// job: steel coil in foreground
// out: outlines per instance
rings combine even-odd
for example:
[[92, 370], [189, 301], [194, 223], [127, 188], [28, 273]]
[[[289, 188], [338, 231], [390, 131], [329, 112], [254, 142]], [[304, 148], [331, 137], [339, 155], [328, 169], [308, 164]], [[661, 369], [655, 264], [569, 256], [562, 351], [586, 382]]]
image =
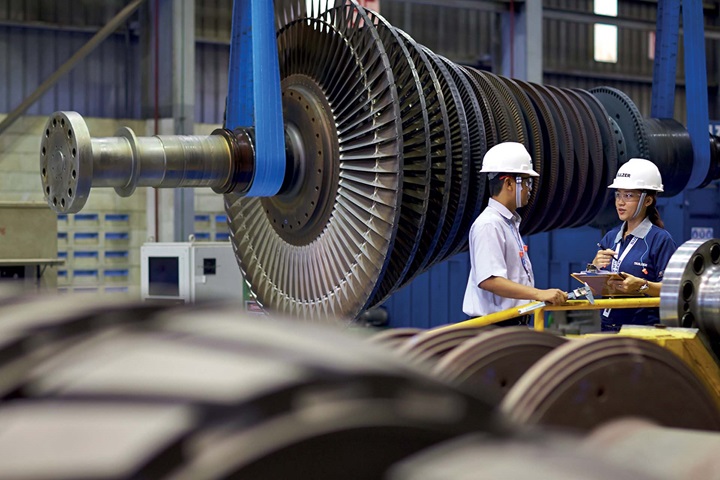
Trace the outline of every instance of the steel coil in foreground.
[[621, 417], [634, 416], [650, 420], [664, 426], [710, 430], [720, 430], [720, 409], [705, 386], [685, 363], [669, 351], [647, 341], [615, 336], [608, 336], [568, 342], [554, 349], [529, 369], [508, 393], [501, 404], [501, 409], [510, 419], [523, 424], [558, 426], [581, 430], [587, 430], [607, 421]]
[[27, 303], [0, 307], [0, 333], [4, 387], [0, 407], [0, 478], [73, 478], [231, 478], [258, 479], [281, 478], [380, 478], [391, 464], [423, 448], [472, 430], [500, 431], [489, 403], [460, 393], [408, 366], [382, 349], [335, 331], [269, 319], [237, 318], [236, 308], [162, 309], [144, 306], [100, 305], [68, 297], [44, 301], [60, 308], [41, 308]]
[[487, 327], [467, 327], [465, 328], [441, 329], [443, 328], [427, 330], [413, 336], [408, 339], [399, 347], [398, 352], [400, 355], [416, 363], [427, 362], [436, 362], [463, 343], [473, 338], [482, 331], [487, 329]]
[[484, 395], [488, 395], [499, 404], [502, 399], [522, 375], [546, 354], [566, 342], [565, 338], [545, 332], [539, 332], [523, 327], [509, 327], [480, 332], [474, 337], [462, 343], [440, 359], [433, 369], [434, 375], [454, 382], [472, 391], [480, 392]]

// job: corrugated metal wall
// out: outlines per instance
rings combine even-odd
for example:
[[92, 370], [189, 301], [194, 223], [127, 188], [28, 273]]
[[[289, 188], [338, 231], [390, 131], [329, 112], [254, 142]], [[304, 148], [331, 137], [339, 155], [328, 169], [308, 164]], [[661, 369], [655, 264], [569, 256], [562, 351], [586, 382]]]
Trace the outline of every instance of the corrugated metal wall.
[[[0, 112], [7, 112], [13, 109], [76, 51], [127, 2], [120, 0], [97, 2], [73, 0], [60, 2], [49, 0], [0, 0]], [[30, 115], [45, 115], [57, 110], [77, 110], [90, 117], [134, 118], [139, 117], [140, 89], [139, 51], [137, 37], [126, 29], [111, 36], [28, 110]]]
[[[0, 0], [0, 112], [10, 111], [127, 3], [123, 0], [91, 1], [87, 0]], [[558, 86], [588, 88], [600, 85], [609, 85], [622, 89], [635, 101], [643, 114], [649, 114], [652, 73], [652, 62], [648, 57], [649, 31], [626, 28], [619, 28], [619, 60], [617, 64], [597, 63], [592, 58], [592, 24], [545, 18], [544, 23], [544, 82]], [[137, 32], [139, 20], [136, 14], [124, 29], [113, 35], [29, 110], [29, 114], [46, 114], [59, 109], [74, 109], [90, 116], [121, 118], [137, 118], [140, 114], [140, 50]], [[489, 67], [498, 51], [498, 14], [480, 4], [476, 7], [458, 7], [449, 2], [442, 6], [407, 0], [382, 0], [382, 14], [393, 24], [407, 31], [419, 42], [456, 62]], [[204, 123], [221, 123], [224, 108], [232, 0], [198, 0], [196, 4], [196, 34], [198, 41], [196, 56], [196, 121]], [[718, 40], [708, 40], [708, 79], [711, 90], [711, 118], [718, 118]], [[657, 12], [654, 2], [620, 1], [619, 17], [652, 23]], [[544, 8], [587, 13], [592, 11], [592, 0], [544, 0]], [[685, 104], [682, 53], [680, 49], [676, 119], [685, 119]], [[708, 16], [705, 24], [716, 26], [719, 21], [716, 17]]]

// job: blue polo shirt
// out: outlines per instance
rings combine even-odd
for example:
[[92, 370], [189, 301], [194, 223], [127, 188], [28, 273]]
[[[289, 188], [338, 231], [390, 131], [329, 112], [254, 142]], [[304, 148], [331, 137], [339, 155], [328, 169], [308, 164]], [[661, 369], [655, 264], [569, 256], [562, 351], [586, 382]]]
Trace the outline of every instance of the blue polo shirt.
[[[616, 257], [620, 260], [607, 268], [613, 271], [624, 272], [651, 282], [662, 282], [665, 269], [677, 247], [669, 232], [653, 224], [649, 219], [645, 218], [642, 223], [623, 239], [624, 223], [608, 232], [600, 242], [601, 249], [611, 249], [616, 251]], [[658, 308], [627, 308], [623, 309], [612, 309], [609, 313], [605, 311], [600, 314], [604, 330], [619, 330], [621, 325], [652, 325], [660, 322]]]

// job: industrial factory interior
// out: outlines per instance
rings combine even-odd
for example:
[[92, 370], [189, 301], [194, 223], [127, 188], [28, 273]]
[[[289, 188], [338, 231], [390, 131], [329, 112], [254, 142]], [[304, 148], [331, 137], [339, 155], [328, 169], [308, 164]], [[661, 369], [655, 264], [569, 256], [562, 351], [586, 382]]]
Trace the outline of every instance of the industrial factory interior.
[[720, 479], [720, 0], [0, 0], [0, 479], [483, 480], [495, 479], [619, 480]]

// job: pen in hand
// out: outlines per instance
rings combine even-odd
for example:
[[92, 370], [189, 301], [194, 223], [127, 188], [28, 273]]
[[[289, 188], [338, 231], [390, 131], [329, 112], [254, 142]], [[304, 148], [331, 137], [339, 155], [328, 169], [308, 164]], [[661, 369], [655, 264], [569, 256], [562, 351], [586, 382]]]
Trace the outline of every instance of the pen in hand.
[[[601, 250], [605, 250], [599, 242], [597, 243], [597, 247]], [[619, 260], [615, 253], [614, 255], [613, 253], [612, 258], [617, 261], [618, 260]]]

